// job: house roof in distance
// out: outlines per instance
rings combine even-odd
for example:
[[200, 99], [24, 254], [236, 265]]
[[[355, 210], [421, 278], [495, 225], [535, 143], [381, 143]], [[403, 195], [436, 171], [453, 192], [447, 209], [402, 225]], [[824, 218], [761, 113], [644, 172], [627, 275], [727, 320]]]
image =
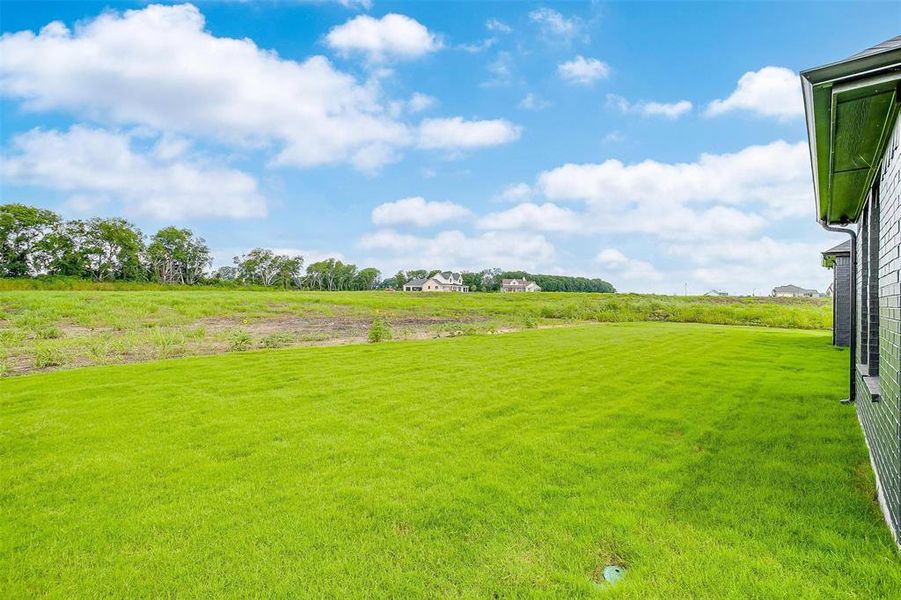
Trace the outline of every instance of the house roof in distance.
[[851, 249], [851, 245], [850, 240], [846, 240], [841, 243], [822, 252], [823, 257], [850, 254]]
[[814, 289], [806, 288], [791, 284], [780, 286], [773, 288], [773, 292], [800, 293], [818, 293], [818, 291]]
[[428, 282], [428, 278], [416, 278], [410, 280], [403, 285], [408, 286], [419, 286], [423, 285], [427, 280]]

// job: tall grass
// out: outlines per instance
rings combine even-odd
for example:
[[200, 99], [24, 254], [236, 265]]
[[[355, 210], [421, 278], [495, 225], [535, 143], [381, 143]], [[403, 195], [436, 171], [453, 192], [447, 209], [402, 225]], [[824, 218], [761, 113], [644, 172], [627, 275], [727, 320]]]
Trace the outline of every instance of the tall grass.
[[[393, 338], [475, 334], [583, 322], [663, 321], [803, 329], [828, 329], [831, 325], [831, 306], [828, 301], [805, 299], [680, 297], [631, 294], [554, 293], [521, 294], [437, 294], [378, 292], [322, 292], [220, 289], [207, 287], [185, 288], [144, 285], [145, 289], [130, 291], [117, 288], [133, 284], [109, 284], [107, 290], [0, 290], [0, 355], [5, 356], [7, 375], [25, 369], [118, 362], [218, 352], [258, 345], [269, 347], [333, 340], [349, 336], [347, 323], [352, 323], [363, 339], [375, 318], [390, 321]], [[252, 337], [237, 343], [228, 336], [238, 327]], [[90, 282], [63, 280], [78, 285]], [[58, 349], [51, 359], [44, 358]]]

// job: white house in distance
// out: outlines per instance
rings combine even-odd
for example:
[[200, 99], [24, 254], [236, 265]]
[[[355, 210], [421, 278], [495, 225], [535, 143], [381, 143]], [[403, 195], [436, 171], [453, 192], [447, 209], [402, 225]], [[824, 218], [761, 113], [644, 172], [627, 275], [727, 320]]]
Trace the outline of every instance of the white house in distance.
[[539, 292], [543, 289], [534, 282], [524, 279], [502, 279], [500, 291], [504, 293], [517, 292]]
[[817, 290], [804, 288], [789, 284], [791, 285], [778, 286], [773, 288], [772, 295], [774, 297], [820, 297], [821, 295]]
[[404, 284], [403, 291], [435, 292], [469, 292], [469, 287], [463, 284], [462, 274], [446, 271], [437, 273], [431, 277], [412, 279]]
[[723, 291], [715, 289], [712, 289], [702, 295], [707, 296], [729, 296], [728, 292]]

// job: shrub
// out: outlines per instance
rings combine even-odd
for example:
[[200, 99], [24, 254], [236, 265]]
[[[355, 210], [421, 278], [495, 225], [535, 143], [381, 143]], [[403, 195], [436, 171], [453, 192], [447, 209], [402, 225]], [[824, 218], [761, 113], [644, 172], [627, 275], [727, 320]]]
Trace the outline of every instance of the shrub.
[[383, 318], [379, 317], [374, 319], [369, 330], [368, 337], [369, 342], [374, 343], [390, 340], [393, 337], [389, 323]]
[[251, 347], [253, 340], [250, 334], [246, 331], [242, 329], [234, 329], [229, 336], [229, 351], [245, 351]]
[[292, 343], [293, 337], [289, 332], [275, 332], [264, 337], [260, 343], [262, 348], [278, 348], [286, 346]]
[[34, 354], [34, 367], [40, 369], [62, 365], [64, 361], [64, 357], [59, 348], [43, 345], [35, 347]]
[[42, 327], [36, 330], [36, 337], [40, 339], [57, 339], [62, 337], [62, 332], [59, 328], [55, 326], [50, 325]]

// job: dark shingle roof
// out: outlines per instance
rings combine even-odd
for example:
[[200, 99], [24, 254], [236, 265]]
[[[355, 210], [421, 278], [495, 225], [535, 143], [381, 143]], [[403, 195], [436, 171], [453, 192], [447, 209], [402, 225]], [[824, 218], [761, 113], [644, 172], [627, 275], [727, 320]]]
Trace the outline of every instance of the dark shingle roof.
[[415, 279], [411, 279], [403, 285], [408, 286], [422, 286], [429, 279], [425, 278], [417, 278]]
[[899, 35], [853, 55], [849, 59], [863, 58], [864, 57], [889, 51], [894, 49], [901, 48], [901, 35]]
[[829, 249], [822, 252], [822, 256], [834, 256], [840, 254], [850, 254], [851, 246], [850, 240], [847, 240]]

